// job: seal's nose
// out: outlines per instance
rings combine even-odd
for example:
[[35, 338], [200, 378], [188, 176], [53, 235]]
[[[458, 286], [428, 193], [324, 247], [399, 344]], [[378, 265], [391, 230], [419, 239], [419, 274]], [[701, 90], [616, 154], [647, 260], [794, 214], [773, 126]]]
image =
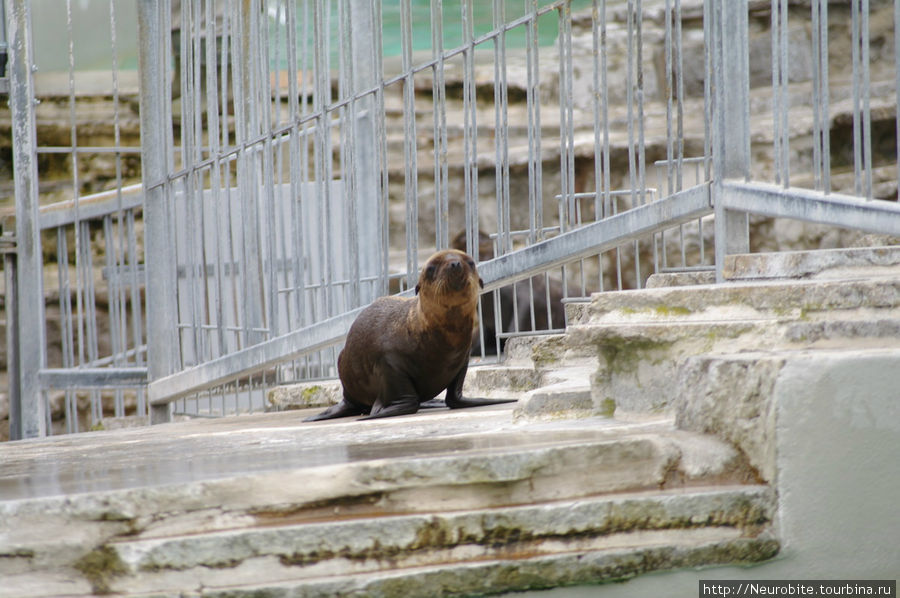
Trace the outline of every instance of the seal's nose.
[[454, 270], [459, 270], [462, 266], [461, 260], [455, 259], [448, 265]]

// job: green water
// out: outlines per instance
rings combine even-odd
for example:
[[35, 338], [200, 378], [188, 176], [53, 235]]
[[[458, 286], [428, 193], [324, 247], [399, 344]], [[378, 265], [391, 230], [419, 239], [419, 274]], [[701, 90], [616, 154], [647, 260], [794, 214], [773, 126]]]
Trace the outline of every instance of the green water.
[[[402, 46], [400, 2], [396, 1], [384, 1], [383, 6], [383, 47], [385, 56], [401, 55]], [[430, 0], [411, 0], [413, 51], [432, 50], [432, 42]], [[464, 41], [462, 19], [461, 0], [443, 0], [443, 49], [451, 49], [462, 45]], [[493, 4], [490, 0], [476, 0], [473, 4], [473, 25], [475, 39], [494, 29]], [[555, 10], [541, 16], [538, 20], [538, 44], [542, 46], [550, 45], [556, 40], [559, 26], [558, 17], [560, 12]], [[504, 0], [504, 21], [508, 23], [521, 17], [531, 10], [531, 0]], [[508, 48], [526, 47], [526, 26], [519, 26], [507, 33], [506, 42]], [[591, 7], [591, 0], [574, 0], [571, 4], [573, 12]], [[538, 7], [550, 4], [550, 0], [539, 0]]]
[[[72, 60], [75, 70], [113, 70], [111, 38], [115, 21], [116, 59], [119, 69], [132, 70], [137, 69], [137, 20], [134, 0], [71, 0], [71, 32], [73, 52]], [[36, 64], [41, 71], [67, 71], [69, 67], [69, 30], [66, 3], [56, 0], [31, 0]], [[400, 0], [382, 0], [383, 46], [385, 56], [400, 56], [402, 48]], [[413, 51], [430, 51], [432, 47], [430, 0], [411, 0], [412, 40]], [[272, 67], [286, 67], [283, 3], [266, 2], [269, 19]], [[443, 45], [445, 50], [458, 47], [463, 44], [461, 0], [443, 0]], [[473, 0], [474, 37], [485, 34], [493, 29], [493, 2], [489, 0]], [[538, 18], [538, 44], [544, 46], [552, 44], [557, 37], [559, 11], [553, 10]], [[336, 69], [340, 44], [338, 2], [331, 0], [330, 26], [332, 42], [332, 67]], [[504, 0], [504, 21], [509, 22], [521, 17], [531, 9], [532, 0]], [[507, 33], [506, 42], [508, 48], [520, 48], [526, 46], [526, 27], [520, 26]], [[572, 12], [589, 9], [592, 0], [572, 0]], [[303, 2], [297, 1], [298, 21], [302, 18]], [[538, 6], [547, 6], [552, 0], [538, 0]], [[280, 42], [277, 64], [275, 44], [276, 37]], [[489, 42], [479, 47], [492, 48]], [[307, 13], [312, 17], [311, 2]], [[311, 60], [311, 46], [307, 46]]]

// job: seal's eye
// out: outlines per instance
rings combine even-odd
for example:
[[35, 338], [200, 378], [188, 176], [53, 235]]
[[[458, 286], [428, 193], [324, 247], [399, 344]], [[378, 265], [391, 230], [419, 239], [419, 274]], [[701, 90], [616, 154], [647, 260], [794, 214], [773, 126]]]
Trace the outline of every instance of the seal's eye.
[[429, 264], [426, 268], [426, 278], [431, 279], [433, 278], [436, 270], [436, 266], [433, 264]]
[[473, 269], [475, 268], [475, 264], [474, 260], [470, 259], [466, 260], [467, 264]]

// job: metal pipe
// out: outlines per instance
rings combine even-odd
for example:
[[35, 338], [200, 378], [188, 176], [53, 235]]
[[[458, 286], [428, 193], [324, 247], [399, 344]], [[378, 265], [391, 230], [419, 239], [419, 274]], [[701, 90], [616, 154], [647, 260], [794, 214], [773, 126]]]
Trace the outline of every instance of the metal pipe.
[[46, 363], [43, 287], [43, 271], [39, 229], [38, 173], [35, 149], [37, 145], [34, 107], [34, 78], [30, 4], [27, 0], [9, 0], [6, 8], [8, 39], [11, 60], [8, 65], [9, 83], [9, 103], [12, 126], [14, 183], [16, 215], [16, 294], [18, 355], [19, 438], [45, 437], [50, 431], [47, 425], [49, 414], [41, 389], [39, 373]]

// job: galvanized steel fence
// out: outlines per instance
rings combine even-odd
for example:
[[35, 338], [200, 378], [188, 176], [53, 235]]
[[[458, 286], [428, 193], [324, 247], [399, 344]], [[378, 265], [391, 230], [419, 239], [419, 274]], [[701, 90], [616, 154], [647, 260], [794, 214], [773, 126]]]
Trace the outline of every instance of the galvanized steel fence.
[[[52, 394], [65, 392], [68, 421], [77, 422], [78, 399], [88, 393], [93, 423], [102, 420], [104, 399], [117, 416], [133, 409], [163, 422], [176, 413], [213, 415], [266, 409], [266, 390], [285, 381], [333, 377], [339, 344], [357, 312], [376, 296], [413, 287], [419, 266], [432, 250], [456, 244], [475, 256], [489, 292], [482, 301], [480, 359], [498, 353], [511, 334], [560, 330], [562, 302], [598, 291], [640, 287], [651, 272], [714, 269], [727, 254], [751, 249], [749, 213], [900, 235], [897, 202], [897, 99], [900, 94], [899, 6], [886, 2], [728, 2], [673, 0], [444, 1], [384, 3], [379, 0], [136, 0], [140, 67], [142, 186], [132, 194], [119, 174], [108, 196], [85, 196], [78, 184], [78, 152], [108, 152], [120, 160], [129, 147], [82, 148], [72, 127], [73, 187], [69, 203], [40, 208], [36, 155], [53, 150], [37, 146], [30, 36], [29, 2], [6, 0], [11, 54], [10, 95], [16, 158], [16, 250], [6, 254], [13, 437], [47, 434]], [[40, 230], [55, 243], [63, 356], [58, 364], [47, 361]], [[107, 297], [108, 313], [97, 314], [98, 295]], [[72, 83], [69, 95], [73, 112], [79, 102]]]

